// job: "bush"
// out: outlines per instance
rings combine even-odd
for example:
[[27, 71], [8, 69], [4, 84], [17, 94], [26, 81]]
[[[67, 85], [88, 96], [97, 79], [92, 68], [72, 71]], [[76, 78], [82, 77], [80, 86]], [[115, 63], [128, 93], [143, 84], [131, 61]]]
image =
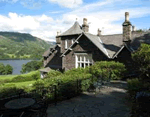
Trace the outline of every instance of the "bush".
[[12, 74], [13, 70], [13, 67], [8, 64], [7, 64], [5, 67], [3, 63], [0, 63], [0, 75], [3, 75]]
[[16, 84], [7, 84], [7, 85], [0, 87], [0, 98], [4, 98], [9, 97], [16, 95], [18, 95], [21, 89], [22, 91], [23, 89], [18, 88], [14, 85]]
[[33, 71], [35, 72], [31, 72], [27, 74], [21, 75], [19, 75], [15, 77], [10, 81], [12, 82], [22, 82], [29, 81], [36, 80], [40, 79], [40, 72], [38, 71]]
[[98, 78], [100, 77], [101, 78], [105, 78], [102, 80], [108, 80], [110, 78], [113, 80], [119, 79], [123, 78], [125, 71], [126, 71], [125, 66], [124, 64], [118, 62], [110, 61], [99, 61], [101, 62], [96, 62], [92, 67], [91, 65], [90, 70], [91, 74], [92, 74]]
[[46, 78], [50, 78], [58, 76], [62, 74], [61, 72], [53, 70], [50, 70], [50, 72], [48, 72], [47, 77], [46, 75], [45, 80]]
[[31, 61], [27, 63], [22, 65], [22, 70], [19, 72], [23, 73], [27, 73], [28, 72], [37, 70], [41, 68], [43, 63], [41, 60], [39, 61]]

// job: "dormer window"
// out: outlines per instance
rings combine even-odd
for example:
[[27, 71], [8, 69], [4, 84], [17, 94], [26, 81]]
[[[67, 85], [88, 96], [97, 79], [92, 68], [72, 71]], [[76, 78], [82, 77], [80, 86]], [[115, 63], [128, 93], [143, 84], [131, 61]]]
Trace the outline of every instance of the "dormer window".
[[68, 43], [66, 38], [65, 43], [65, 49], [69, 48], [68, 47]]

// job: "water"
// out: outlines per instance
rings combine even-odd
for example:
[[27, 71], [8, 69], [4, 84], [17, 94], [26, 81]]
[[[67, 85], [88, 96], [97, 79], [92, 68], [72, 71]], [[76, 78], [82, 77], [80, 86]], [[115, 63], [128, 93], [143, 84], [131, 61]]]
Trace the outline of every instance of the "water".
[[13, 75], [22, 74], [20, 72], [22, 68], [22, 65], [27, 63], [33, 60], [0, 60], [0, 63], [3, 63], [5, 65], [9, 64], [10, 65], [13, 67], [13, 74], [12, 72]]

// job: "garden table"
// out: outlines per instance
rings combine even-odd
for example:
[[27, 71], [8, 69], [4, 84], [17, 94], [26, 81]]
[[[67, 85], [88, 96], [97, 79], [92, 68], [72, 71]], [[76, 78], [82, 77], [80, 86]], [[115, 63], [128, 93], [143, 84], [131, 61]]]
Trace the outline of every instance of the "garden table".
[[5, 107], [9, 109], [21, 109], [26, 108], [32, 106], [35, 102], [35, 100], [31, 98], [19, 98], [17, 99], [11, 100], [5, 104]]

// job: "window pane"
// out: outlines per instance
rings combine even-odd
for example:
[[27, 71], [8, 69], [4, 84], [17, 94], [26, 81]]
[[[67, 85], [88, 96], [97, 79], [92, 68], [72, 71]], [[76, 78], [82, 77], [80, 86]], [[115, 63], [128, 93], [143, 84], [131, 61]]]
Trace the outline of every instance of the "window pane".
[[92, 64], [93, 63], [90, 63], [90, 67]]
[[80, 61], [80, 56], [76, 56], [78, 57], [78, 61]]
[[88, 57], [86, 55], [86, 62], [88, 62]]
[[88, 63], [85, 63], [85, 66], [88, 66]]
[[84, 56], [80, 56], [80, 61], [84, 61]]
[[78, 67], [80, 67], [80, 63], [78, 63]]
[[85, 68], [84, 67], [84, 63], [81, 63], [81, 67]]

